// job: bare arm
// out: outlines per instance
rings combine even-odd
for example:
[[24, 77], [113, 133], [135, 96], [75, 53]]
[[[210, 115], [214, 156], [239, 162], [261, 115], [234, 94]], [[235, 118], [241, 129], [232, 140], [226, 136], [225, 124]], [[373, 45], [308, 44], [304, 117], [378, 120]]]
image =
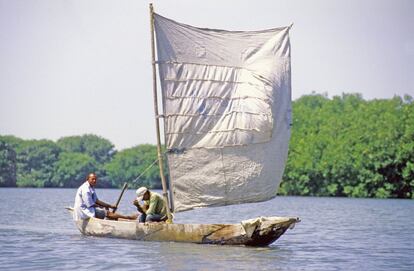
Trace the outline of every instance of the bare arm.
[[115, 206], [104, 202], [98, 199], [97, 199], [95, 203], [97, 206], [105, 208], [112, 208], [112, 209], [116, 208]]
[[148, 206], [146, 205], [140, 205], [138, 201], [136, 200], [134, 200], [133, 202], [133, 206], [134, 205], [136, 206], [138, 211], [141, 213], [145, 214], [148, 208]]

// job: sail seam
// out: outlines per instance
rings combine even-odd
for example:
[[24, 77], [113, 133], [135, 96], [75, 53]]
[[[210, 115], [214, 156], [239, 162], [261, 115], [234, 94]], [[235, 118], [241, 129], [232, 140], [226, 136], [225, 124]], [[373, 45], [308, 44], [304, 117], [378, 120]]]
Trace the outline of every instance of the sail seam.
[[170, 61], [162, 61], [158, 60], [157, 63], [158, 64], [167, 64], [178, 65], [195, 65], [199, 66], [216, 67], [233, 68], [238, 69], [242, 69], [249, 70], [244, 67], [240, 66], [231, 66], [225, 65], [209, 64], [192, 62], [188, 62]]
[[209, 116], [207, 117], [214, 116], [225, 116], [235, 114], [245, 114], [257, 116], [265, 116], [272, 117], [272, 114], [268, 113], [259, 113], [253, 112], [235, 111], [231, 111], [227, 113], [207, 114], [198, 114], [182, 113], [164, 114], [163, 116], [164, 118], [175, 117], [204, 117]]
[[167, 132], [168, 135], [179, 134], [188, 134], [199, 135], [215, 133], [227, 133], [237, 131], [249, 131], [261, 133], [266, 132], [270, 132], [273, 130], [263, 130], [251, 128], [252, 129], [242, 128], [233, 128], [235, 129], [218, 130], [214, 130], [206, 132], [184, 132]]
[[[223, 83], [242, 84], [247, 84], [252, 86], [263, 87], [263, 86], [258, 84], [254, 84], [250, 82], [242, 81], [224, 80], [209, 79], [199, 78], [191, 78], [179, 79], [165, 78], [164, 81], [169, 82], [177, 82], [182, 83], [190, 81], [205, 82]], [[270, 86], [270, 84], [268, 83], [264, 83], [262, 84]]]
[[[228, 147], [248, 147], [246, 146], [261, 144], [266, 143], [270, 141], [270, 137], [269, 139], [265, 139], [260, 141], [243, 144], [236, 144], [238, 143], [230, 144], [222, 144], [219, 146], [195, 146], [185, 147], [185, 150], [189, 150], [204, 149], [222, 149]], [[169, 150], [173, 149], [175, 148], [169, 148]]]
[[190, 96], [171, 96], [173, 95], [166, 97], [167, 100], [186, 99], [202, 99], [200, 100], [207, 99], [211, 99], [228, 100], [235, 100], [250, 99], [254, 99], [262, 101], [268, 103], [270, 103], [270, 99], [265, 99], [257, 97], [249, 96], [240, 96], [225, 98], [218, 96], [206, 96], [202, 97]]
[[272, 82], [270, 79], [263, 76], [245, 67], [237, 66], [228, 66], [224, 65], [208, 64], [198, 63], [184, 62], [164, 61], [158, 61], [157, 60], [158, 64], [163, 64], [182, 65], [192, 65], [208, 67], [219, 67], [232, 69], [236, 69], [245, 70], [249, 72], [253, 75], [256, 76], [262, 80], [260, 81], [267, 85], [272, 87]]

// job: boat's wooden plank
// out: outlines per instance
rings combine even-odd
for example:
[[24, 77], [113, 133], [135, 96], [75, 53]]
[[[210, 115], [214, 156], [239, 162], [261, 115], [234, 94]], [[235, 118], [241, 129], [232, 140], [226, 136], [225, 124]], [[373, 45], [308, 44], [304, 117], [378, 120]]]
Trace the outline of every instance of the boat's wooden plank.
[[[289, 228], [290, 228], [300, 221], [298, 218], [286, 217], [262, 217], [260, 218], [248, 220], [238, 224], [178, 224], [156, 223], [140, 223], [136, 221], [121, 220], [123, 221], [105, 220], [93, 218], [86, 220], [77, 221], [76, 223], [81, 233], [87, 235], [129, 239], [147, 241], [168, 241], [207, 244], [238, 245], [265, 246], [275, 241]], [[72, 212], [72, 208], [67, 209]]]

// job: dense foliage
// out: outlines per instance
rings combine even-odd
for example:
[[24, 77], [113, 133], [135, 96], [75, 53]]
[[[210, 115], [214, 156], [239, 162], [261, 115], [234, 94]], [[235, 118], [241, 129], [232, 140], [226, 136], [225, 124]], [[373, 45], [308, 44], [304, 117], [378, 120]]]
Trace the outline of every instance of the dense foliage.
[[[414, 101], [410, 97], [365, 101], [359, 94], [346, 94], [329, 99], [326, 95], [316, 94], [302, 97], [293, 102], [293, 128], [288, 161], [279, 193], [288, 195], [370, 197], [389, 198], [387, 197], [414, 198]], [[0, 136], [0, 186], [39, 187], [77, 187], [84, 181], [87, 173], [94, 171], [99, 175], [99, 187], [121, 187], [124, 182], [128, 182], [135, 187], [142, 185], [154, 188], [160, 188], [160, 178], [158, 165], [151, 166], [156, 158], [156, 146], [146, 144], [116, 152], [112, 143], [105, 139], [94, 135], [63, 137], [56, 142], [45, 140], [24, 140], [11, 136]]]
[[[134, 186], [145, 185], [152, 188], [160, 188], [160, 181], [159, 170], [156, 164], [146, 170], [156, 160], [156, 147], [152, 145], [142, 145], [132, 148], [116, 152], [112, 143], [105, 139], [95, 135], [63, 137], [55, 142], [47, 140], [23, 140], [13, 136], [0, 136], [0, 186], [37, 187], [77, 187], [85, 180], [88, 172], [95, 172], [98, 176], [98, 187], [121, 187], [125, 181]], [[135, 180], [141, 173], [144, 173], [139, 179]]]
[[[108, 175], [111, 180], [126, 180], [133, 181], [137, 179], [136, 183], [149, 187], [161, 188], [161, 182], [158, 165], [150, 166], [154, 163], [157, 156], [157, 151], [155, 145], [144, 144], [120, 152], [115, 155], [111, 162], [110, 162], [105, 165], [105, 169]], [[119, 185], [115, 183], [112, 185]]]
[[13, 186], [16, 184], [16, 153], [12, 147], [4, 141], [0, 141], [0, 187], [4, 187]]
[[345, 94], [329, 100], [325, 95], [312, 95], [302, 97], [293, 103], [293, 120], [292, 135], [288, 161], [283, 181], [279, 193], [292, 195], [339, 196], [362, 197], [374, 197], [385, 198], [389, 197], [408, 198], [413, 198], [414, 178], [414, 104], [411, 96], [397, 97], [392, 99], [365, 101], [359, 94]]

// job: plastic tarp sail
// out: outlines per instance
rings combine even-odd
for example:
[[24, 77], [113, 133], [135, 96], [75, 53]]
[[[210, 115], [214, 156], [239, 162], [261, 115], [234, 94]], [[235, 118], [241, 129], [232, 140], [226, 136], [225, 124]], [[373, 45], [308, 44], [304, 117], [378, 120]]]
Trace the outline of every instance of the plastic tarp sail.
[[176, 22], [154, 13], [157, 50], [157, 60], [161, 85], [164, 119], [164, 131], [167, 150], [171, 189], [175, 212], [199, 207], [216, 206], [268, 200], [275, 196], [281, 180], [287, 156], [291, 119], [291, 87], [289, 27], [284, 27], [260, 31], [230, 31], [198, 28]]

